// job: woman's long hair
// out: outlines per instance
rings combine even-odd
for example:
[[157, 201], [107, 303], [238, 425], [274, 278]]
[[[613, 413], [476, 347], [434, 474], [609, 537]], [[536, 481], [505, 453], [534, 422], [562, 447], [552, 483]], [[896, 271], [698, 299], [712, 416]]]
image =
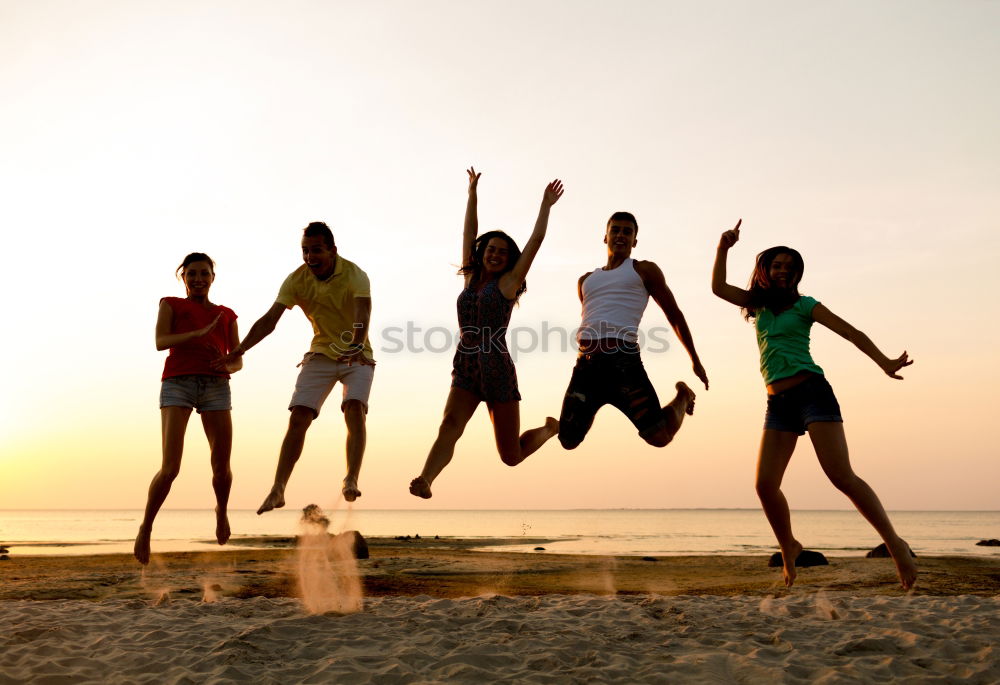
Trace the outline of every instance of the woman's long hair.
[[[749, 303], [740, 310], [747, 321], [756, 316], [757, 312], [765, 308], [777, 314], [795, 303], [799, 297], [798, 286], [804, 271], [804, 262], [799, 252], [786, 246], [775, 246], [763, 251], [757, 255], [755, 267], [748, 284]], [[789, 288], [775, 287], [770, 278], [770, 269], [775, 258], [781, 254], [789, 254], [792, 258], [792, 270]]]
[[[487, 245], [492, 238], [501, 238], [507, 242], [508, 250], [508, 258], [506, 266], [501, 274], [511, 271], [521, 256], [521, 251], [513, 239], [503, 231], [493, 229], [477, 237], [474, 243], [471, 256], [471, 262], [464, 265], [458, 270], [459, 274], [465, 276], [471, 275], [473, 284], [480, 280], [484, 269], [483, 260]], [[518, 302], [519, 298], [527, 289], [525, 280], [515, 294], [514, 301]]]

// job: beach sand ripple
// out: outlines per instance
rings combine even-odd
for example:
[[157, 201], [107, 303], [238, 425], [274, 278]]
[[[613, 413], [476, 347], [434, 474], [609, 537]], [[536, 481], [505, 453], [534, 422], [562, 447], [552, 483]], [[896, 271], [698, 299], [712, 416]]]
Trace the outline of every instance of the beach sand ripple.
[[449, 598], [388, 596], [369, 598], [357, 614], [308, 615], [299, 601], [287, 598], [221, 598], [209, 604], [186, 597], [158, 606], [137, 599], [73, 600], [15, 600], [0, 602], [0, 682], [146, 682], [213, 681], [382, 683], [510, 681], [528, 683], [614, 682], [757, 683], [832, 683], [889, 681], [995, 683], [1000, 681], [1000, 663], [996, 646], [1000, 632], [1000, 598], [959, 596], [866, 596], [821, 591], [762, 598], [751, 596], [558, 595]]

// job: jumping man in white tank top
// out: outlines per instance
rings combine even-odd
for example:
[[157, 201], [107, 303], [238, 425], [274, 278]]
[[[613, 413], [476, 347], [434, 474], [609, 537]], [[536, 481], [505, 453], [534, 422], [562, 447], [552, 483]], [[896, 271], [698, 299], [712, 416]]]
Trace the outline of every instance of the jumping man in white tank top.
[[605, 404], [612, 404], [630, 419], [646, 442], [659, 448], [669, 444], [681, 426], [685, 416], [693, 413], [695, 394], [683, 381], [676, 384], [677, 395], [668, 405], [661, 407], [640, 359], [637, 341], [638, 326], [650, 295], [660, 307], [691, 358], [695, 375], [708, 387], [707, 375], [700, 361], [685, 319], [665, 281], [662, 271], [654, 262], [633, 260], [630, 255], [637, 242], [638, 227], [634, 216], [627, 212], [616, 212], [608, 221], [604, 241], [608, 247], [608, 257], [606, 265], [582, 276], [578, 284], [578, 293], [583, 306], [583, 319], [578, 336], [580, 351], [564, 401], [560, 418], [559, 439], [564, 448], [573, 449], [581, 443], [592, 425], [596, 412]]

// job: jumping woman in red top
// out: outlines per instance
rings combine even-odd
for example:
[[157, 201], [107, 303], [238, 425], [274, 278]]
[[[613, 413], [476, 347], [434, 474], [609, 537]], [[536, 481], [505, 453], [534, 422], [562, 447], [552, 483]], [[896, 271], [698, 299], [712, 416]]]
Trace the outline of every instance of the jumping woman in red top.
[[223, 370], [212, 369], [211, 362], [234, 348], [239, 342], [235, 313], [229, 308], [211, 303], [207, 296], [215, 277], [213, 261], [204, 253], [190, 253], [176, 270], [185, 285], [187, 298], [166, 297], [161, 299], [156, 327], [156, 350], [170, 349], [163, 371], [160, 398], [162, 437], [162, 466], [151, 482], [145, 513], [134, 547], [134, 555], [140, 563], [147, 564], [150, 556], [150, 539], [153, 522], [179, 472], [185, 432], [192, 408], [199, 412], [210, 447], [217, 520], [216, 537], [220, 545], [225, 544], [230, 536], [227, 508], [232, 479], [230, 460], [232, 442], [231, 401], [228, 376], [243, 367], [239, 356]]

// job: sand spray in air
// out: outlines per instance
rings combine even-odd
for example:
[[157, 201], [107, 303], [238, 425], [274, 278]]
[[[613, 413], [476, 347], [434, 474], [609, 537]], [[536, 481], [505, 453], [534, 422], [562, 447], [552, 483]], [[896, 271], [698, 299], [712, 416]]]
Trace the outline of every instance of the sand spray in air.
[[202, 591], [201, 601], [206, 604], [218, 602], [222, 598], [223, 584], [223, 578], [227, 570], [232, 571], [235, 565], [231, 563], [227, 564], [220, 564], [213, 554], [206, 554], [201, 557], [201, 566], [203, 570], [197, 579]]
[[140, 584], [146, 594], [150, 596], [153, 606], [158, 606], [170, 603], [170, 594], [172, 590], [159, 576], [167, 577], [167, 570], [160, 560], [151, 558], [149, 563], [141, 567]]
[[347, 535], [330, 536], [330, 520], [318, 505], [310, 504], [304, 508], [300, 522], [300, 534], [297, 547], [297, 564], [299, 593], [304, 607], [309, 614], [334, 613], [352, 613], [362, 610], [362, 595], [361, 582], [353, 547], [353, 536]]

